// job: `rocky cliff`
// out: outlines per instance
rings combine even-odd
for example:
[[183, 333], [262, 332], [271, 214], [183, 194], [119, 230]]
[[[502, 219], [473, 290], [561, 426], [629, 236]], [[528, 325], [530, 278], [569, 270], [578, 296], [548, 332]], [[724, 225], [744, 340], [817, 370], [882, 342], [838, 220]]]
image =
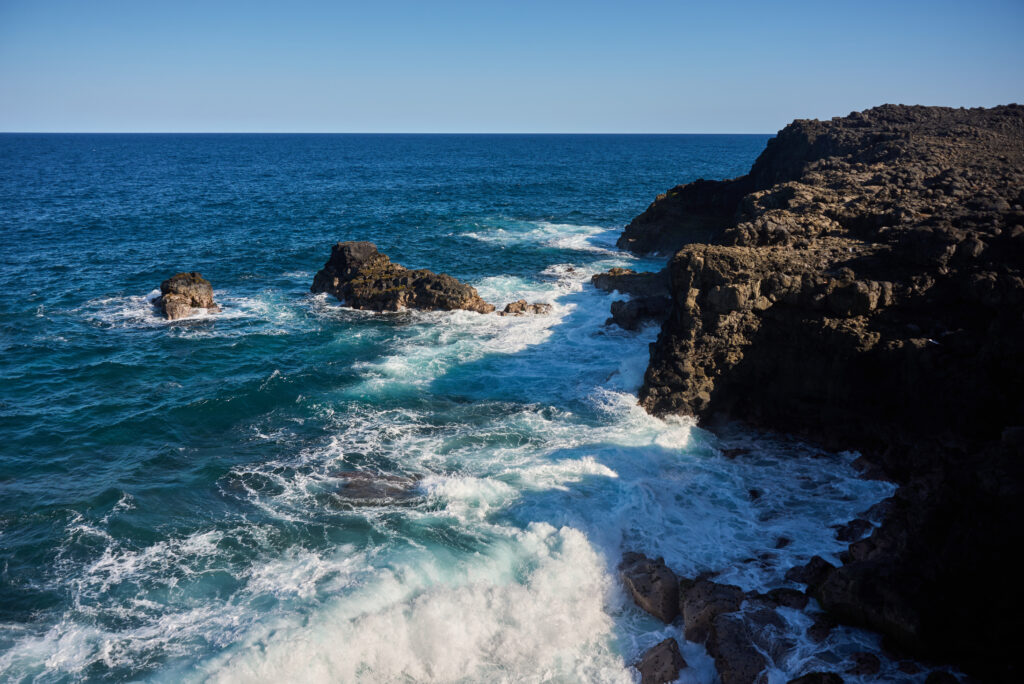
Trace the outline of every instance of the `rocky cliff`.
[[882, 631], [893, 646], [953, 662], [996, 679], [1016, 676], [1009, 646], [1022, 630], [1022, 591], [1007, 554], [1020, 545], [1024, 523], [1024, 479], [1021, 475], [1024, 402], [1024, 106], [960, 109], [888, 105], [829, 121], [797, 120], [772, 139], [747, 176], [727, 181], [699, 181], [667, 191], [625, 229], [619, 246], [638, 252], [675, 252], [669, 264], [672, 299], [668, 318], [653, 349], [639, 400], [653, 414], [686, 413], [708, 422], [724, 418], [799, 434], [837, 448], [859, 449], [904, 487], [891, 503], [888, 521], [869, 538], [852, 545], [843, 565], [810, 590], [840, 620]]

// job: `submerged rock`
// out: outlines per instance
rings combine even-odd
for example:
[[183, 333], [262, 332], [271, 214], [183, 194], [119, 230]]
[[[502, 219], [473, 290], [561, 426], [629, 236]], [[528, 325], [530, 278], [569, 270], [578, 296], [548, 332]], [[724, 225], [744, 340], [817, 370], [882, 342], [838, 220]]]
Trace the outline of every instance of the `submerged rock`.
[[624, 556], [619, 568], [623, 582], [628, 592], [639, 607], [666, 623], [671, 623], [679, 613], [678, 597], [679, 593], [679, 584], [675, 574], [667, 567], [662, 558], [651, 559], [639, 553], [627, 552]]
[[425, 269], [412, 270], [391, 262], [387, 256], [379, 252], [373, 243], [361, 241], [335, 243], [329, 260], [315, 276], [311, 291], [315, 293], [327, 292], [353, 308], [377, 311], [397, 311], [403, 308], [412, 308], [426, 310], [467, 310], [483, 313], [493, 312], [495, 307], [480, 298], [475, 288], [465, 284], [446, 274], [438, 274]]
[[192, 315], [195, 309], [205, 309], [209, 312], [220, 312], [220, 307], [214, 302], [212, 285], [199, 272], [181, 272], [162, 282], [160, 286], [161, 296], [155, 299], [154, 303], [164, 314], [167, 319], [174, 320]]
[[676, 680], [681, 670], [688, 666], [680, 651], [678, 644], [674, 638], [668, 638], [653, 647], [646, 652], [635, 666], [641, 674], [641, 684], [667, 684]]
[[552, 308], [551, 304], [547, 303], [536, 303], [530, 304], [525, 300], [520, 299], [515, 302], [509, 303], [499, 315], [505, 316], [509, 315], [513, 315], [517, 316], [531, 314], [549, 314]]
[[343, 481], [343, 486], [331, 495], [331, 503], [356, 507], [367, 506], [392, 505], [410, 501], [419, 498], [418, 479], [404, 476], [358, 471], [335, 472], [332, 476]]

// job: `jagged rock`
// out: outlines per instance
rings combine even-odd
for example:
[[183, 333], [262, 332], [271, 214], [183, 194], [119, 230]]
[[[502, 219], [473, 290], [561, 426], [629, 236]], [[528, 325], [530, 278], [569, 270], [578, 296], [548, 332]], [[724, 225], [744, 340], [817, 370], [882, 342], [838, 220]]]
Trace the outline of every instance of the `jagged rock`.
[[837, 624], [836, 620], [827, 614], [823, 614], [818, 616], [813, 624], [807, 629], [807, 636], [815, 643], [820, 643], [827, 639]]
[[639, 553], [626, 552], [619, 568], [624, 585], [636, 604], [642, 609], [666, 623], [671, 623], [679, 613], [679, 583], [677, 577], [665, 564], [663, 558], [651, 559]]
[[606, 325], [616, 324], [627, 330], [638, 330], [644, 323], [653, 321], [658, 322], [662, 321], [667, 317], [671, 307], [671, 302], [670, 298], [663, 296], [633, 298], [627, 301], [614, 301], [611, 306], [611, 317], [606, 321]]
[[785, 575], [785, 579], [795, 582], [806, 584], [812, 588], [820, 585], [835, 567], [830, 563], [819, 556], [814, 556], [808, 563], [803, 566], [794, 567], [787, 571]]
[[712, 621], [706, 644], [707, 651], [714, 659], [722, 684], [750, 684], [756, 681], [759, 675], [767, 665], [767, 660], [752, 642], [748, 628], [742, 617], [735, 614], [720, 614]]
[[815, 671], [787, 681], [787, 684], [843, 684], [843, 678], [839, 675], [833, 672], [829, 672]]
[[638, 273], [630, 269], [615, 267], [604, 273], [592, 275], [591, 281], [595, 288], [609, 292], [615, 291], [637, 297], [669, 296], [669, 281], [667, 268], [656, 272], [648, 272]]
[[1024, 424], [1024, 186], [1024, 106], [960, 109], [887, 105], [829, 121], [797, 120], [772, 139], [746, 176], [728, 181], [700, 181], [669, 190], [626, 227], [619, 246], [638, 252], [675, 252], [669, 265], [673, 307], [653, 348], [639, 400], [654, 414], [684, 413], [705, 420], [731, 417], [774, 430], [794, 432], [839, 450], [856, 449], [901, 486], [902, 502], [868, 538], [856, 540], [822, 590], [826, 608], [851, 623], [879, 630], [890, 640], [921, 656], [954, 662], [986, 679], [1024, 679], [1021, 665], [1000, 655], [1013, 650], [1014, 617], [1024, 612], [1024, 591], [1014, 582], [1002, 582], [1000, 602], [936, 601], [990, 581], [991, 568], [1006, 567], [1005, 549], [1020, 546], [1020, 533], [1008, 541], [1006, 531], [1024, 529], [1023, 443], [1012, 428]]
[[519, 316], [529, 314], [546, 314], [551, 312], [551, 304], [545, 303], [538, 303], [528, 304], [526, 300], [521, 300], [507, 304], [503, 311], [498, 314], [503, 316], [510, 315]]
[[339, 242], [333, 246], [330, 258], [322, 269], [315, 276], [311, 291], [329, 293], [353, 308], [377, 311], [396, 311], [403, 308], [414, 308], [426, 310], [452, 310], [461, 309], [484, 313], [494, 312], [494, 306], [480, 298], [475, 288], [465, 284], [446, 274], [438, 274], [424, 269], [412, 270], [391, 262], [387, 256], [380, 253], [372, 242]]
[[763, 594], [754, 593], [749, 596], [772, 605], [801, 610], [805, 608], [809, 600], [806, 594], [797, 590], [788, 588], [777, 588]]
[[737, 611], [745, 598], [743, 590], [739, 586], [716, 583], [706, 580], [698, 580], [680, 593], [680, 609], [684, 622], [685, 636], [688, 641], [704, 642], [713, 621], [719, 614]]
[[214, 302], [212, 285], [199, 272], [181, 272], [162, 282], [160, 287], [161, 295], [154, 300], [154, 304], [162, 311], [167, 319], [172, 320], [179, 319], [191, 315], [194, 309], [199, 308], [205, 309], [209, 312], [220, 312], [220, 307]]
[[653, 647], [646, 652], [635, 666], [641, 674], [641, 684], [666, 684], [677, 679], [681, 670], [688, 666], [680, 651], [676, 639], [668, 638]]

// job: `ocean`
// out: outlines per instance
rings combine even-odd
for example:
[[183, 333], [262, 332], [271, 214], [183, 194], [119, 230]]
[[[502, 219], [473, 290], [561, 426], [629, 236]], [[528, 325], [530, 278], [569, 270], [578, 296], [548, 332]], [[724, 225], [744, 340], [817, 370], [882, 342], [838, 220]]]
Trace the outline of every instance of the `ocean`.
[[[752, 450], [741, 459], [723, 456], [720, 439], [684, 418], [655, 419], [635, 405], [656, 325], [632, 333], [604, 324], [615, 296], [593, 289], [589, 276], [615, 266], [654, 271], [666, 260], [637, 258], [614, 247], [621, 228], [659, 193], [683, 181], [743, 175], [769, 136], [405, 135], [3, 135], [0, 145], [0, 681], [632, 682], [632, 665], [647, 647], [682, 632], [639, 611], [623, 593], [615, 569], [624, 550], [662, 557], [681, 575], [710, 571], [749, 590], [781, 586], [785, 570], [818, 554], [834, 561], [843, 547], [832, 530], [892, 493], [892, 484], [857, 479], [852, 454], [828, 454], [784, 436], [737, 432], [730, 440]], [[446, 272], [473, 285], [498, 308], [520, 298], [554, 305], [549, 316], [502, 317], [465, 312], [364, 313], [308, 289], [339, 240], [370, 240], [402, 266]], [[210, 280], [223, 311], [166, 323], [150, 303], [163, 278], [194, 269]], [[773, 664], [770, 677], [781, 682], [831, 651], [835, 657], [878, 643], [866, 633], [840, 627], [823, 647], [796, 640]], [[685, 681], [711, 682], [715, 668], [701, 646], [687, 643]], [[367, 500], [344, 492], [379, 477], [395, 494]], [[786, 618], [798, 627], [809, 618], [794, 610]]]

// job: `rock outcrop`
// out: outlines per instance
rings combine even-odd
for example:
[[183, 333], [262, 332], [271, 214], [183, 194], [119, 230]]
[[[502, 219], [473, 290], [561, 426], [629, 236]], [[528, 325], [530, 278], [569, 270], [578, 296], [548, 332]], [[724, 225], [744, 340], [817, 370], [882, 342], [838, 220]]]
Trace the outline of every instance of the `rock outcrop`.
[[672, 301], [670, 296], [668, 272], [664, 269], [657, 272], [638, 273], [630, 269], [615, 267], [606, 272], [592, 276], [591, 282], [597, 289], [630, 295], [630, 300], [618, 300], [611, 304], [611, 317], [606, 321], [606, 325], [614, 324], [628, 330], [638, 330], [643, 324], [651, 322], [661, 323], [668, 317], [672, 307]]
[[379, 311], [397, 311], [404, 308], [413, 308], [425, 310], [452, 310], [461, 309], [484, 313], [493, 312], [495, 307], [480, 298], [475, 288], [465, 284], [446, 274], [439, 274], [423, 269], [409, 269], [391, 262], [387, 256], [379, 252], [373, 243], [361, 241], [335, 243], [329, 260], [315, 276], [311, 291], [315, 293], [325, 292], [334, 296], [352, 308]]
[[529, 315], [531, 314], [536, 315], [549, 314], [552, 308], [551, 304], [547, 303], [536, 303], [530, 304], [525, 300], [520, 299], [514, 302], [509, 303], [499, 315], [506, 316], [511, 315], [516, 316]]
[[670, 623], [679, 615], [679, 583], [675, 574], [667, 567], [662, 558], [651, 559], [639, 553], [631, 552], [625, 554], [619, 568], [624, 585], [636, 604], [644, 610], [666, 623]]
[[220, 307], [214, 302], [212, 285], [199, 272], [181, 272], [162, 282], [160, 287], [161, 295], [154, 300], [154, 305], [161, 310], [168, 320], [174, 320], [186, 317], [193, 314], [195, 309], [204, 309], [210, 312], [220, 312]]
[[686, 668], [687, 664], [680, 651], [678, 644], [674, 638], [668, 638], [649, 649], [635, 666], [641, 674], [641, 684], [667, 684], [677, 680], [682, 669]]
[[[1010, 657], [1024, 607], [1024, 594], [1008, 556], [1024, 537], [1024, 481], [1021, 432], [1024, 412], [1024, 107], [1014, 105], [985, 109], [885, 106], [828, 121], [802, 120], [790, 124], [770, 142], [747, 176], [727, 181], [700, 181], [670, 190], [627, 227], [618, 245], [637, 252], [670, 252], [671, 312], [653, 349], [639, 400], [652, 414], [692, 414], [705, 422], [730, 418], [810, 438], [836, 449], [857, 449], [901, 486], [882, 525], [852, 544], [843, 565], [812, 579], [811, 591], [830, 614], [842, 621], [879, 630], [895, 648], [956, 664], [995, 680], [1021, 675]], [[963, 592], [979, 586], [998, 587], [999, 598], [966, 597]]]

